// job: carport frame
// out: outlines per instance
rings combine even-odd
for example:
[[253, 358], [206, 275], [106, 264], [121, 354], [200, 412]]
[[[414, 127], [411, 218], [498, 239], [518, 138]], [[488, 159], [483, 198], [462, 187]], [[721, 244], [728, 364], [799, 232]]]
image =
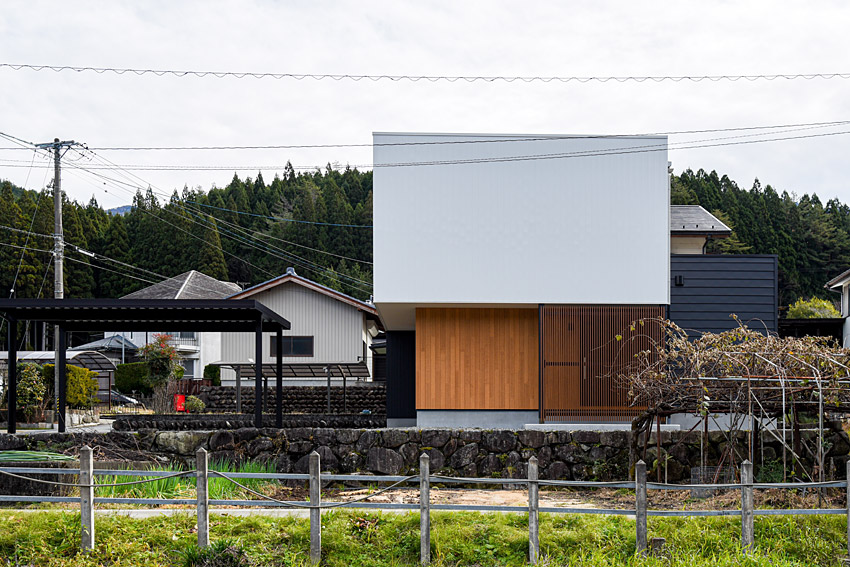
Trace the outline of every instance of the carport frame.
[[[255, 370], [255, 426], [262, 427], [263, 400], [262, 393], [262, 332], [276, 332], [278, 345], [282, 342], [282, 331], [291, 329], [290, 322], [258, 301], [250, 299], [230, 300], [139, 300], [117, 299], [0, 299], [0, 316], [8, 322], [8, 434], [16, 433], [17, 373], [17, 323], [25, 321], [41, 322], [58, 326], [58, 356], [56, 372], [59, 377], [58, 400], [59, 432], [66, 431], [66, 359], [67, 333], [77, 331], [139, 331], [254, 332], [256, 337]], [[278, 402], [276, 409], [276, 427], [282, 427], [282, 406]], [[282, 369], [282, 348], [277, 349], [277, 368]], [[282, 370], [277, 374], [278, 392], [282, 383]]]

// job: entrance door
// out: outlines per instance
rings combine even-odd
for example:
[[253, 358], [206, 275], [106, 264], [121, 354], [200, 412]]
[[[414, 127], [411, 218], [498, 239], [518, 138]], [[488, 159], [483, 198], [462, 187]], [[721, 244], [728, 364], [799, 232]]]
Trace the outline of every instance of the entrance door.
[[541, 421], [546, 422], [628, 422], [643, 409], [629, 406], [628, 390], [620, 384], [619, 374], [626, 371], [638, 352], [655, 348], [662, 339], [659, 321], [664, 315], [662, 306], [606, 306], [540, 305], [540, 381]]

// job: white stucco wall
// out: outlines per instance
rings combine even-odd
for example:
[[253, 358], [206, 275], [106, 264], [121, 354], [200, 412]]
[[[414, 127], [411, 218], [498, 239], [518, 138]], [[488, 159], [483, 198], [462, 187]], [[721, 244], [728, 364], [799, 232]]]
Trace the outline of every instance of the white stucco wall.
[[703, 254], [703, 248], [706, 241], [706, 237], [671, 237], [671, 254]]
[[[543, 303], [664, 304], [669, 303], [669, 202], [666, 137], [565, 137], [375, 133], [374, 138], [374, 278], [376, 303], [390, 331], [413, 327], [412, 311], [416, 305], [463, 304], [533, 305]], [[559, 159], [537, 159], [533, 156], [563, 156]], [[398, 166], [417, 162], [432, 162], [422, 166]], [[479, 160], [475, 163], [456, 164], [458, 160]]]

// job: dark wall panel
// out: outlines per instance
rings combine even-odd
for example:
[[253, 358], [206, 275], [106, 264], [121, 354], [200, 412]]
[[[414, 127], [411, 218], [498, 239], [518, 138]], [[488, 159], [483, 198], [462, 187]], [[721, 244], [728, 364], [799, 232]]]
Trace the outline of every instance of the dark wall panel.
[[415, 394], [416, 390], [415, 374], [416, 370], [416, 333], [412, 331], [387, 331], [386, 379], [387, 419], [403, 419], [416, 418]]
[[777, 256], [770, 255], [672, 255], [671, 260], [671, 299], [669, 319], [690, 332], [720, 332], [735, 328], [737, 324], [730, 314], [735, 314], [752, 329], [776, 332], [778, 327], [777, 307], [778, 303], [778, 289]]

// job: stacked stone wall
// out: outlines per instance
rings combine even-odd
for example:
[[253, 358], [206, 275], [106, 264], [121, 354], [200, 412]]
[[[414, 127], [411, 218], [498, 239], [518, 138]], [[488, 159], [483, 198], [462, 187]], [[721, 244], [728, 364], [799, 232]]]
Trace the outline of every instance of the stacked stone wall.
[[[632, 454], [631, 432], [625, 431], [554, 431], [510, 430], [299, 428], [280, 429], [247, 427], [238, 429], [207, 432], [142, 430], [136, 433], [85, 434], [42, 434], [20, 437], [0, 436], [0, 448], [12, 437], [17, 448], [49, 448], [55, 442], [78, 447], [85, 443], [95, 446], [107, 440], [114, 446], [121, 445], [145, 452], [161, 460], [171, 460], [191, 466], [195, 451], [202, 446], [209, 451], [211, 459], [236, 463], [248, 460], [260, 460], [273, 463], [278, 472], [307, 472], [308, 454], [315, 450], [321, 455], [323, 471], [346, 473], [401, 474], [417, 472], [419, 454], [429, 453], [432, 471], [443, 474], [472, 477], [523, 478], [527, 475], [527, 461], [532, 455], [538, 458], [541, 478], [568, 480], [622, 480], [630, 478], [635, 457], [646, 459], [652, 480], [657, 466], [666, 467], [666, 478], [671, 482], [690, 480], [691, 467], [700, 466], [701, 450], [705, 452], [708, 465], [715, 465], [730, 444], [734, 447], [736, 465], [746, 458], [749, 443], [745, 434], [730, 436], [721, 432], [711, 432], [702, 448], [698, 433], [662, 432], [660, 459], [654, 433], [645, 444], [640, 438], [638, 455]], [[850, 447], [850, 440], [836, 421], [826, 433], [826, 466], [829, 477], [843, 478]], [[775, 465], [781, 457], [781, 446], [766, 433], [754, 449], [758, 476], [762, 462]], [[817, 431], [803, 431], [804, 446], [814, 447]], [[806, 468], [811, 471], [812, 463], [807, 459]]]
[[[251, 414], [126, 414], [116, 416], [112, 427], [117, 431], [136, 431], [142, 429], [153, 429], [163, 431], [206, 431], [220, 429], [237, 429], [255, 426], [255, 417]], [[382, 415], [368, 414], [284, 414], [281, 419], [285, 429], [303, 427], [362, 428], [376, 428], [386, 426], [386, 417]], [[263, 423], [264, 427], [273, 427], [276, 422], [276, 416], [269, 414], [263, 414]]]
[[[369, 383], [365, 384], [352, 381], [346, 389], [345, 395], [346, 403], [343, 403], [343, 388], [338, 386], [331, 387], [331, 413], [359, 413], [366, 410], [374, 414], [386, 414], [386, 388], [384, 384]], [[290, 413], [320, 414], [327, 412], [327, 386], [284, 386], [282, 390], [283, 404], [283, 412]], [[200, 398], [206, 405], [206, 413], [232, 413], [236, 411], [236, 388], [228, 386], [206, 386], [201, 388]], [[254, 387], [241, 387], [242, 409], [243, 413], [253, 413], [255, 393]], [[276, 403], [276, 387], [270, 385], [264, 396], [264, 404], [266, 408], [274, 408]]]

